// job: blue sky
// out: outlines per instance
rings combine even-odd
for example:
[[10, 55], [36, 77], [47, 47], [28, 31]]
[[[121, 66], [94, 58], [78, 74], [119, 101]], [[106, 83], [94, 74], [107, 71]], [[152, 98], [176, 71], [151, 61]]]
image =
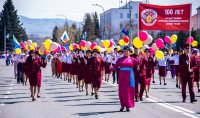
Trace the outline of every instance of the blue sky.
[[[97, 3], [101, 5], [107, 10], [111, 8], [115, 8], [119, 7], [119, 0], [13, 0], [15, 7], [18, 11], [18, 14], [32, 18], [54, 18], [58, 17], [60, 18], [64, 18], [63, 16], [59, 16], [57, 15], [63, 14], [69, 19], [71, 19], [77, 21], [82, 21], [85, 13], [88, 12], [93, 12], [98, 11], [96, 12], [101, 13], [103, 12], [101, 8], [92, 6], [92, 4], [97, 4]], [[196, 14], [196, 8], [200, 6], [200, 0], [150, 0], [151, 5], [152, 4], [163, 5], [183, 4], [186, 3], [192, 3], [193, 9], [192, 14]], [[0, 10], [2, 10], [3, 6], [5, 0], [0, 0]], [[120, 4], [123, 5], [125, 4], [126, 0], [122, 0], [124, 3]], [[133, 0], [136, 1], [142, 1], [140, 0]]]

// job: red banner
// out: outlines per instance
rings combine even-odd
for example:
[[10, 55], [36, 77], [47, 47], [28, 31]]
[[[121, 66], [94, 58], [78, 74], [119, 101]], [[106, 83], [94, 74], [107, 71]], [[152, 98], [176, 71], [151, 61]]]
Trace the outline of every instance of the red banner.
[[139, 7], [139, 29], [142, 30], [181, 30], [190, 30], [190, 16], [191, 4], [187, 4], [168, 6], [162, 6], [147, 4], [140, 4]]

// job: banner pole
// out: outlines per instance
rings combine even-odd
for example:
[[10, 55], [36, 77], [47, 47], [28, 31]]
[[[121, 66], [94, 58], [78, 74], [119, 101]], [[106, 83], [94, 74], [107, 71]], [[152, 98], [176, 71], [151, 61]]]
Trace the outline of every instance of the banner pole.
[[[189, 38], [191, 35], [191, 14], [192, 8], [192, 4], [190, 2], [190, 17], [189, 30]], [[191, 61], [190, 57], [191, 53], [191, 46], [190, 41], [188, 45], [189, 45], [189, 71], [190, 69], [190, 61]]]
[[139, 38], [139, 23], [140, 11], [139, 9], [140, 3], [139, 1], [138, 6], [138, 20], [137, 31], [137, 35]]

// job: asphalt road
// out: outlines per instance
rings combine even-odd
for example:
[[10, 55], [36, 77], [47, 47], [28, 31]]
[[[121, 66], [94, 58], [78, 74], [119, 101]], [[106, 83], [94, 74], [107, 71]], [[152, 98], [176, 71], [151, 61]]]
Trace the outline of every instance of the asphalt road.
[[32, 102], [30, 96], [29, 86], [22, 86], [21, 84], [17, 84], [16, 80], [14, 78], [13, 70], [13, 66], [5, 66], [4, 60], [0, 60], [0, 118], [77, 118], [81, 117], [98, 118], [149, 118], [186, 118], [190, 117], [192, 118], [196, 118], [200, 117], [200, 93], [198, 93], [195, 85], [195, 92], [198, 103], [190, 103], [189, 93], [187, 93], [188, 96], [186, 100], [186, 103], [182, 103], [181, 90], [175, 87], [175, 80], [171, 79], [168, 74], [167, 81], [167, 86], [159, 85], [157, 73], [155, 76], [156, 83], [151, 85], [150, 96], [147, 100], [144, 95], [144, 102], [137, 102], [134, 108], [129, 112], [119, 112], [120, 105], [118, 95], [118, 90], [117, 85], [113, 85], [112, 82], [104, 82], [100, 91], [98, 101], [92, 95], [86, 96], [84, 92], [79, 92], [75, 85], [62, 80], [51, 76], [51, 71], [50, 64], [44, 69], [42, 69], [43, 73], [43, 77], [41, 95], [42, 97], [37, 99], [35, 102]]

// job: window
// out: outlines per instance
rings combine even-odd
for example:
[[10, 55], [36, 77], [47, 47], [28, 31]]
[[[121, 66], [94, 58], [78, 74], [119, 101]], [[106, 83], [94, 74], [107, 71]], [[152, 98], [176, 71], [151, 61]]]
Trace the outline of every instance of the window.
[[130, 13], [127, 13], [127, 18], [130, 18]]
[[123, 13], [120, 13], [120, 19], [123, 19]]

